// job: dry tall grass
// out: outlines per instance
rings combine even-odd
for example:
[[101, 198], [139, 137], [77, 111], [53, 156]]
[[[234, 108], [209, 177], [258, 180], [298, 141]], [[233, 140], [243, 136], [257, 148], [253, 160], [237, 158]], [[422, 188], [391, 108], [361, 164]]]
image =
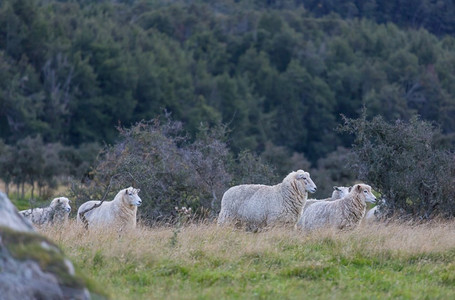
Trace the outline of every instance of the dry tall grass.
[[[386, 254], [398, 257], [403, 256], [436, 253], [440, 253], [455, 249], [455, 222], [439, 222], [431, 224], [416, 225], [396, 224], [362, 224], [357, 230], [342, 232], [324, 230], [305, 235], [298, 231], [285, 228], [276, 228], [260, 233], [249, 233], [231, 228], [219, 227], [213, 224], [193, 225], [181, 228], [176, 238], [175, 246], [171, 246], [171, 240], [175, 234], [175, 229], [167, 227], [159, 227], [153, 228], [142, 226], [134, 230], [120, 234], [115, 231], [103, 229], [87, 231], [77, 225], [73, 220], [60, 227], [48, 227], [41, 230], [43, 234], [62, 246], [68, 251], [83, 249], [87, 252], [102, 251], [104, 258], [112, 257], [121, 258], [127, 256], [137, 258], [176, 259], [190, 263], [194, 261], [195, 253], [203, 253], [207, 256], [224, 260], [237, 260], [249, 254], [272, 253], [280, 253], [285, 245], [315, 245], [329, 242], [333, 244], [331, 249], [348, 258], [351, 254], [361, 252], [365, 255], [374, 256]], [[69, 253], [69, 255], [78, 255], [81, 253]]]

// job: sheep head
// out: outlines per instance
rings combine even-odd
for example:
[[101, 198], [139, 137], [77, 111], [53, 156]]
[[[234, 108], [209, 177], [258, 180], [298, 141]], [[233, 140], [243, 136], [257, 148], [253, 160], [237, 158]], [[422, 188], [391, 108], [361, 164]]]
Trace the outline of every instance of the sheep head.
[[298, 170], [296, 173], [295, 179], [303, 186], [305, 190], [311, 193], [315, 193], [317, 189], [317, 187], [313, 181], [312, 180], [309, 173], [302, 170]]

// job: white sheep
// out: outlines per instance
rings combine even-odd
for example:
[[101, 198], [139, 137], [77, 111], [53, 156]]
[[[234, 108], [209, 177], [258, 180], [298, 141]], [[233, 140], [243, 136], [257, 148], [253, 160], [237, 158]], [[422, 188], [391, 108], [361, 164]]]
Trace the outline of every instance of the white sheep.
[[372, 208], [367, 212], [365, 216], [365, 220], [370, 221], [376, 221], [380, 220], [383, 216], [384, 215], [383, 206], [386, 202], [383, 198], [380, 203], [381, 204], [379, 204]]
[[319, 201], [331, 201], [343, 198], [346, 195], [350, 192], [351, 187], [346, 187], [340, 186], [342, 187], [334, 186], [333, 188], [334, 190], [331, 197], [323, 199], [308, 199], [305, 204], [301, 212], [314, 203], [315, 203]]
[[305, 231], [309, 231], [321, 228], [328, 227], [339, 229], [352, 229], [359, 225], [365, 214], [366, 206], [366, 202], [374, 203], [376, 201], [376, 197], [372, 194], [370, 186], [365, 184], [355, 184], [347, 195], [340, 199], [332, 201], [319, 201], [313, 204], [304, 210], [300, 218], [295, 227]]
[[140, 189], [136, 189], [132, 187], [129, 187], [118, 192], [113, 201], [105, 201], [98, 207], [96, 207], [88, 211], [86, 211], [101, 202], [97, 200], [88, 201], [84, 203], [79, 207], [77, 215], [77, 223], [83, 223], [81, 214], [85, 211], [84, 217], [88, 226], [118, 226], [119, 231], [125, 228], [136, 228], [136, 223], [137, 207], [141, 205], [142, 201], [138, 195]]
[[31, 221], [35, 225], [50, 225], [56, 223], [62, 223], [67, 221], [69, 214], [71, 210], [70, 201], [67, 197], [58, 197], [53, 199], [48, 207], [40, 208], [29, 209], [18, 212], [23, 216]]
[[311, 178], [309, 173], [302, 170], [298, 170], [290, 173], [284, 178], [282, 182], [273, 186], [254, 184], [249, 184], [234, 186], [227, 190], [224, 194], [221, 203], [221, 209], [218, 219], [218, 225], [230, 224], [242, 225], [246, 225], [249, 230], [256, 230], [262, 227], [283, 224], [295, 224], [306, 201], [309, 192], [314, 193], [317, 188]]

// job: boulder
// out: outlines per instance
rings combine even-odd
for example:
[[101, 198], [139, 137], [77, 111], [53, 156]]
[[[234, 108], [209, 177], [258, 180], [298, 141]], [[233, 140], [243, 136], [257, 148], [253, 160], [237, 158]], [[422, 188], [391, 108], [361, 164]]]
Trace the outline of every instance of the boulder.
[[36, 233], [31, 224], [19, 214], [17, 210], [4, 193], [0, 192], [0, 299], [90, 299], [91, 295], [84, 280], [75, 274], [74, 266], [64, 255], [60, 248], [48, 239]]

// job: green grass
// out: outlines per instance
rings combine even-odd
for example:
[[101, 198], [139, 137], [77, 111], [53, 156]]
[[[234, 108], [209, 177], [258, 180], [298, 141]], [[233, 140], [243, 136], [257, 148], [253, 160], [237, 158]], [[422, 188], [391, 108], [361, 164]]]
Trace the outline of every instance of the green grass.
[[54, 229], [43, 232], [54, 238], [81, 271], [105, 288], [114, 299], [315, 299], [450, 299], [455, 297], [455, 236], [452, 225], [413, 227], [401, 225], [389, 226], [363, 227], [355, 231], [342, 233], [326, 232], [305, 236], [291, 230], [277, 229], [255, 234], [209, 226], [192, 226], [182, 229], [178, 236], [176, 245], [172, 246], [169, 242], [173, 235], [173, 230], [164, 228], [142, 228], [123, 236], [111, 232], [85, 233], [73, 227], [71, 231], [64, 233]]

